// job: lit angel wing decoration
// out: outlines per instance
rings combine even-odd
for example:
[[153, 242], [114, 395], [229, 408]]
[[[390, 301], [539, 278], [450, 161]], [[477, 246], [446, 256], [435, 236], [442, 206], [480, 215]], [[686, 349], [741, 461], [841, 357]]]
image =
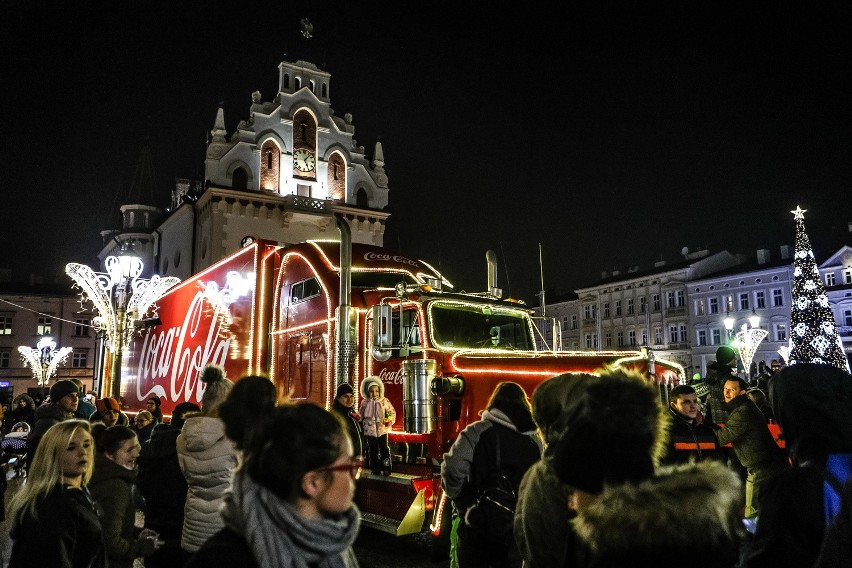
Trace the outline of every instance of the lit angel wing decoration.
[[18, 349], [23, 361], [31, 368], [34, 377], [40, 386], [46, 385], [51, 377], [55, 374], [59, 365], [63, 363], [72, 351], [72, 347], [63, 347], [56, 350], [56, 342], [49, 338], [42, 338], [36, 348], [25, 346], [19, 346]]

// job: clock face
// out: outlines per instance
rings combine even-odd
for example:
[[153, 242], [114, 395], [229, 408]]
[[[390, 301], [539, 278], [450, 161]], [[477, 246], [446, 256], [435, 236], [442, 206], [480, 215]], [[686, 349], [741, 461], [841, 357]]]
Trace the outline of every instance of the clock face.
[[313, 153], [309, 150], [301, 148], [294, 151], [293, 156], [294, 164], [294, 168], [300, 171], [306, 172], [313, 171], [315, 164], [315, 159]]

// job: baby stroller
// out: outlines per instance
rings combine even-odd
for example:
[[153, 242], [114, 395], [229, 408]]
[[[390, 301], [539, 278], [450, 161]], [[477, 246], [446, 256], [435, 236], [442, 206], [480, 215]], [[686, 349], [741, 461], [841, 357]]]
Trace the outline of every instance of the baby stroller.
[[14, 472], [13, 477], [26, 478], [26, 464], [27, 442], [31, 426], [25, 422], [18, 422], [13, 425], [11, 430], [0, 443], [0, 448], [3, 453], [3, 463], [7, 466], [8, 470]]

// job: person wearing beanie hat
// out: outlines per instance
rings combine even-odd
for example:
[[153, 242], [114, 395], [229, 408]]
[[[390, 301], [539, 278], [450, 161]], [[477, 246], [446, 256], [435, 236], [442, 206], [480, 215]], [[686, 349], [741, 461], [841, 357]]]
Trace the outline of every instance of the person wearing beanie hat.
[[727, 421], [728, 413], [723, 394], [723, 385], [728, 378], [734, 375], [737, 363], [737, 353], [731, 346], [723, 345], [716, 350], [716, 360], [708, 365], [707, 374], [704, 381], [710, 391], [706, 399], [708, 410], [707, 421], [722, 425]]
[[78, 406], [74, 414], [75, 418], [77, 418], [88, 421], [90, 417], [96, 410], [94, 404], [87, 399], [84, 392], [84, 385], [80, 379], [72, 378], [71, 381], [78, 387]]
[[163, 414], [161, 410], [161, 400], [159, 396], [153, 395], [147, 399], [146, 404], [146, 408], [152, 415], [157, 425], [163, 422]]
[[49, 393], [50, 397], [50, 402], [41, 406], [35, 410], [33, 426], [28, 436], [27, 443], [27, 468], [30, 465], [38, 444], [45, 432], [53, 425], [66, 420], [73, 419], [78, 405], [79, 393], [77, 386], [71, 380], [59, 380], [51, 386]]
[[184, 518], [181, 537], [181, 549], [190, 556], [198, 551], [203, 543], [225, 526], [218, 512], [223, 502], [225, 492], [230, 487], [231, 473], [238, 463], [239, 450], [226, 433], [225, 424], [219, 415], [219, 407], [225, 402], [233, 388], [233, 382], [228, 379], [223, 368], [216, 365], [206, 365], [199, 378], [205, 386], [201, 399], [201, 413], [188, 416], [176, 441], [178, 461], [188, 485]]
[[130, 421], [126, 414], [120, 411], [120, 405], [117, 400], [111, 397], [106, 397], [95, 401], [96, 412], [90, 416], [89, 421], [94, 424], [101, 423], [108, 427], [117, 425], [130, 427]]
[[355, 457], [364, 457], [364, 443], [361, 425], [361, 416], [355, 409], [354, 389], [350, 383], [341, 383], [336, 390], [335, 399], [331, 409], [334, 412], [340, 415], [347, 427], [347, 431], [352, 442]]
[[544, 457], [527, 470], [519, 487], [514, 526], [514, 537], [525, 566], [532, 568], [565, 565], [565, 547], [552, 545], [576, 539], [569, 521], [576, 515], [566, 506], [571, 488], [558, 479], [549, 464], [557, 443], [574, 422], [585, 390], [590, 382], [598, 380], [597, 376], [584, 373], [569, 373], [553, 377], [539, 384], [532, 393], [532, 415], [545, 444]]

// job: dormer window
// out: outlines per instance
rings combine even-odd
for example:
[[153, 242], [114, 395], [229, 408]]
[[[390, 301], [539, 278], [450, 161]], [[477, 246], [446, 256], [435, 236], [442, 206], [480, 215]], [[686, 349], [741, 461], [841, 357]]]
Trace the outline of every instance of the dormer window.
[[282, 77], [282, 81], [281, 90], [285, 90], [289, 89], [290, 85], [290, 78], [289, 74], [284, 74]]

